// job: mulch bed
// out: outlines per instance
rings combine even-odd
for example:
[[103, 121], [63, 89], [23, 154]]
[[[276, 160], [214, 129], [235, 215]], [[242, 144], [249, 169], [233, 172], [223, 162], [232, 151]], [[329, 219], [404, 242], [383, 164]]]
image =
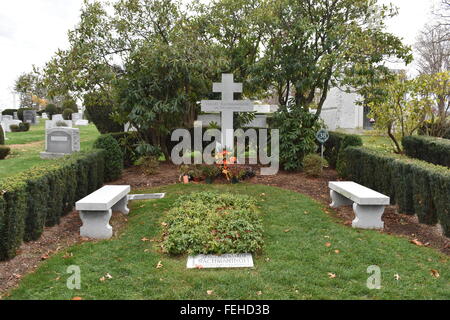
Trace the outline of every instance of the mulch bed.
[[[39, 240], [22, 244], [16, 257], [7, 262], [0, 262], [0, 298], [3, 293], [17, 285], [22, 277], [26, 274], [34, 271], [42, 261], [46, 260], [52, 255], [74, 244], [91, 240], [79, 237], [79, 230], [81, 223], [78, 213], [74, 211], [61, 219], [61, 224], [46, 229]], [[417, 244], [435, 248], [450, 256], [450, 239], [442, 235], [438, 227], [419, 224], [416, 217], [398, 213], [395, 206], [388, 206], [383, 216], [385, 228], [382, 232], [406, 237]], [[246, 181], [253, 183], [279, 187], [304, 194], [325, 205], [330, 204], [328, 181], [339, 180], [335, 171], [330, 169], [325, 171], [323, 176], [319, 178], [311, 178], [302, 173], [289, 173], [281, 171], [275, 176], [256, 176]], [[162, 163], [157, 174], [146, 176], [136, 167], [126, 169], [121, 178], [112, 184], [129, 184], [135, 189], [145, 189], [177, 183], [179, 178], [178, 167], [169, 163]], [[351, 207], [344, 207], [337, 209], [328, 209], [329, 214], [338, 218], [344, 225], [351, 226], [354, 215]], [[114, 213], [110, 223], [116, 233], [126, 224], [127, 220], [126, 216]], [[226, 183], [225, 179], [217, 183]]]

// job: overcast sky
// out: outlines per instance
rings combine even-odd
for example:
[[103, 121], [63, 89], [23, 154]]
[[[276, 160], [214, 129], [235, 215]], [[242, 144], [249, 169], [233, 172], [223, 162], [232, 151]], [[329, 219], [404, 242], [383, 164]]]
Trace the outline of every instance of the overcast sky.
[[[32, 65], [41, 66], [50, 59], [53, 53], [59, 48], [67, 48], [67, 30], [71, 29], [78, 21], [82, 0], [0, 0], [0, 109], [13, 108], [14, 104], [13, 96], [11, 92], [15, 79], [22, 73], [32, 71]], [[419, 31], [431, 17], [431, 6], [440, 0], [380, 0], [384, 3], [392, 2], [400, 8], [398, 16], [389, 22], [389, 30], [404, 39], [406, 43], [412, 45]], [[15, 106], [18, 107], [18, 99]]]

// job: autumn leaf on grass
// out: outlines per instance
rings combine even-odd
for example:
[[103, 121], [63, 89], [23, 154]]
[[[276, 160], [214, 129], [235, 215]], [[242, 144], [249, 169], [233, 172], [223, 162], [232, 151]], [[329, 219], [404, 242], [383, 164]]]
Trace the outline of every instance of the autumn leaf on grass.
[[77, 297], [74, 297], [70, 300], [82, 300], [82, 297], [81, 297], [75, 296]]
[[439, 272], [437, 270], [433, 269], [429, 270], [431, 271], [431, 275], [436, 278], [439, 278], [440, 276]]
[[263, 295], [262, 294], [262, 291], [258, 291], [256, 294], [259, 296]]
[[113, 277], [108, 273], [104, 276], [108, 279], [112, 279]]
[[331, 247], [331, 243], [330, 242], [326, 242], [325, 245], [327, 247]]
[[213, 290], [207, 290], [207, 295], [211, 295], [215, 292]]
[[396, 281], [400, 280], [400, 275], [398, 274], [394, 274], [394, 278]]
[[46, 253], [41, 256], [41, 260], [46, 260], [50, 258], [49, 254], [51, 253], [49, 252]]
[[423, 243], [421, 242], [417, 239], [414, 239], [410, 241], [412, 243], [418, 246], [423, 246]]
[[144, 237], [140, 240], [144, 242], [150, 241], [151, 240], [145, 237]]
[[330, 279], [332, 279], [336, 278], [336, 274], [329, 272], [327, 273]]
[[340, 250], [339, 251], [338, 249], [333, 251], [337, 254], [341, 253], [340, 252]]
[[160, 260], [157, 264], [156, 268], [158, 269], [163, 268], [162, 260], [161, 262]]
[[287, 233], [291, 231], [291, 229], [285, 229], [284, 232]]

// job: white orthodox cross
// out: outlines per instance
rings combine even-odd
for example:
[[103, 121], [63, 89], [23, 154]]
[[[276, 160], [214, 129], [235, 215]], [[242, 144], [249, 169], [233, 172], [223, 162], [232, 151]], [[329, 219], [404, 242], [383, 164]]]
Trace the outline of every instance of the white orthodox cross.
[[242, 83], [234, 83], [233, 74], [222, 74], [222, 83], [213, 83], [213, 92], [219, 92], [223, 95], [221, 100], [201, 100], [201, 110], [204, 112], [221, 112], [221, 143], [228, 150], [232, 150], [234, 146], [234, 140], [233, 117], [234, 112], [255, 112], [253, 104], [250, 100], [234, 100], [234, 93], [242, 93], [243, 88]]

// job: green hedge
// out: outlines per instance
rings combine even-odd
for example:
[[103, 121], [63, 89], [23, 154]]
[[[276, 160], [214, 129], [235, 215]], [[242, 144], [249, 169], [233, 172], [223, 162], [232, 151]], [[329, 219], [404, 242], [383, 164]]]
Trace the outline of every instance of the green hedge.
[[121, 176], [124, 165], [124, 158], [119, 143], [109, 134], [105, 134], [98, 137], [94, 143], [93, 147], [99, 149], [105, 149], [105, 182], [113, 181], [117, 179]]
[[18, 248], [23, 241], [29, 241], [38, 239], [42, 233], [45, 226], [52, 226], [59, 223], [61, 217], [71, 211], [76, 201], [91, 193], [103, 185], [104, 177], [104, 164], [105, 150], [93, 150], [89, 152], [76, 154], [54, 163], [36, 167], [4, 180], [0, 181], [0, 232], [0, 260], [5, 260], [14, 257]]
[[2, 160], [6, 158], [10, 152], [11, 149], [8, 146], [0, 145], [0, 160]]
[[330, 167], [335, 168], [337, 167], [339, 155], [339, 152], [344, 149], [348, 146], [362, 146], [362, 142], [361, 138], [357, 135], [348, 134], [337, 132], [329, 132], [329, 138], [324, 145], [324, 157], [328, 162]]
[[424, 136], [408, 136], [403, 138], [402, 142], [404, 149], [405, 153], [410, 157], [419, 159], [433, 164], [445, 166], [450, 168], [450, 140], [446, 139]]
[[450, 170], [444, 167], [435, 165], [422, 161], [391, 154], [386, 154], [360, 147], [348, 147], [344, 155], [347, 166], [347, 174], [344, 178], [349, 179], [387, 195], [391, 197], [391, 204], [398, 204], [400, 212], [408, 214], [417, 214], [420, 222], [433, 225], [439, 222], [442, 226], [446, 236], [450, 236]]

